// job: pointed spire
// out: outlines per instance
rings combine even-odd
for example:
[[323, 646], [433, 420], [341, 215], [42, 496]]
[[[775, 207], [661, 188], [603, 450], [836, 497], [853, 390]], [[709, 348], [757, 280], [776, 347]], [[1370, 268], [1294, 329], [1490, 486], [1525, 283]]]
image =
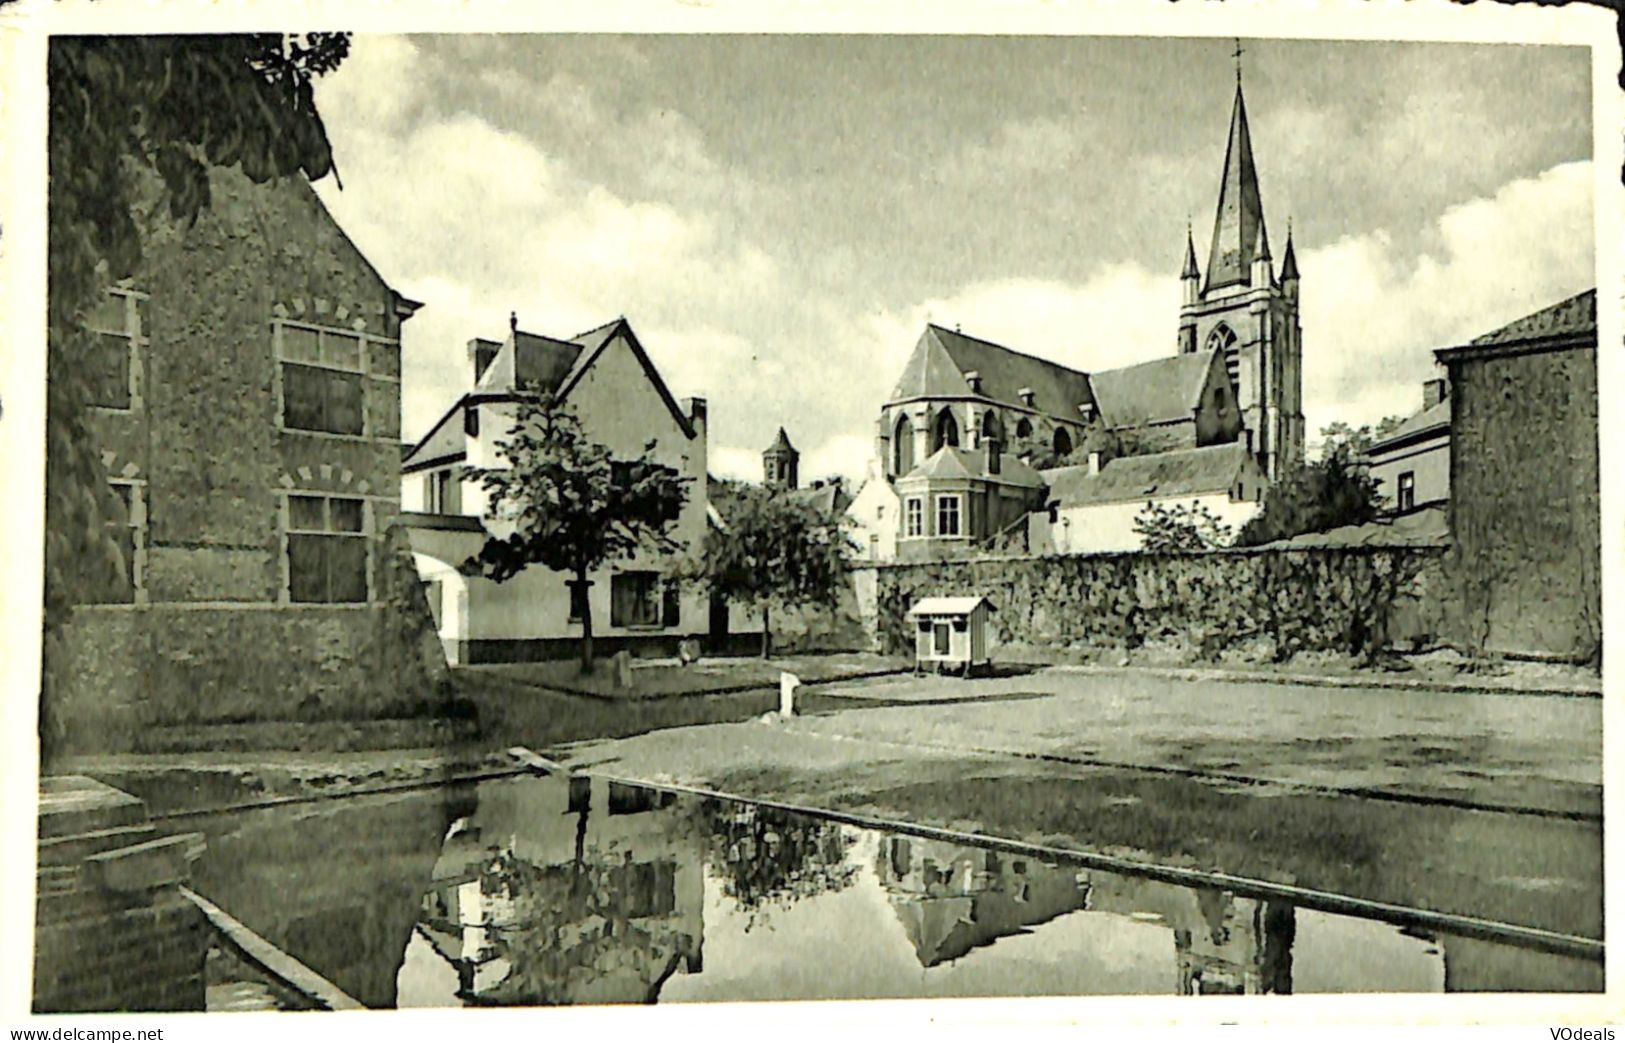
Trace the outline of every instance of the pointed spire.
[[1298, 280], [1300, 277], [1295, 256], [1291, 221], [1289, 217], [1288, 228], [1288, 235], [1280, 277], [1283, 282], [1290, 280]]
[[1254, 247], [1254, 261], [1266, 261], [1271, 259], [1266, 228], [1264, 222], [1260, 219]]
[[1249, 283], [1256, 248], [1261, 238], [1267, 239], [1263, 232], [1264, 221], [1242, 89], [1238, 81], [1235, 93], [1231, 123], [1204, 292], [1232, 285]]
[[769, 449], [769, 451], [794, 451], [794, 447], [791, 444], [784, 428], [780, 425], [775, 439]]
[[1193, 233], [1188, 220], [1187, 225], [1187, 250], [1181, 277], [1183, 279], [1196, 279], [1200, 277], [1200, 272], [1198, 268], [1194, 247]]

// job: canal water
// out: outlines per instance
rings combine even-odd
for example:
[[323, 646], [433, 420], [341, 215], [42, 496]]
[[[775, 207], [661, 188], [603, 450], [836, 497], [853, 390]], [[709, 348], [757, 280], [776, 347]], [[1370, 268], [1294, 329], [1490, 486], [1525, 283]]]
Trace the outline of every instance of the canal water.
[[956, 842], [865, 829], [756, 806], [586, 778], [523, 776], [431, 790], [275, 807], [216, 816], [192, 826], [208, 834], [208, 850], [194, 872], [195, 889], [370, 1007], [415, 1007], [823, 999], [1172, 994], [1601, 990], [1601, 963], [1304, 909], [1288, 904], [1035, 859]]

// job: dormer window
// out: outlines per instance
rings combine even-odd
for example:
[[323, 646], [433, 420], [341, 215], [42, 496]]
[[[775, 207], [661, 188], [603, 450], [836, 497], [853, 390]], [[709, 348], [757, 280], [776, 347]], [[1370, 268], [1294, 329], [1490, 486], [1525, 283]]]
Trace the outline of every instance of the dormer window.
[[971, 393], [974, 395], [982, 395], [982, 378], [979, 371], [967, 371], [964, 376]]
[[1035, 392], [1029, 387], [1024, 387], [1018, 390], [1018, 397], [1024, 407], [1033, 408], [1035, 404]]

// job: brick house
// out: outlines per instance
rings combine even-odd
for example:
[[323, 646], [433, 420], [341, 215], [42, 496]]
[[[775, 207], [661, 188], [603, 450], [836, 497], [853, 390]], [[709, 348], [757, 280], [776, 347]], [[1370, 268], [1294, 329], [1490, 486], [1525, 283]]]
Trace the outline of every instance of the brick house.
[[1536, 657], [1587, 660], [1601, 653], [1601, 548], [1599, 475], [1596, 290], [1588, 290], [1463, 344], [1435, 352], [1448, 372], [1450, 395], [1450, 516], [1462, 640], [1488, 651]]
[[1377, 483], [1385, 511], [1398, 515], [1444, 504], [1450, 497], [1450, 435], [1451, 405], [1445, 378], [1435, 378], [1423, 384], [1423, 408], [1371, 446], [1364, 455], [1368, 473]]
[[135, 725], [384, 713], [393, 705], [424, 699], [440, 674], [415, 654], [413, 601], [402, 602], [385, 530], [398, 511], [401, 323], [420, 306], [391, 289], [340, 229], [302, 177], [256, 184], [233, 168], [211, 170], [212, 204], [191, 227], [171, 221], [150, 184], [137, 214], [143, 237], [142, 268], [127, 284], [110, 288], [87, 324], [98, 345], [88, 360], [93, 391], [87, 426], [126, 511], [117, 525], [130, 584], [77, 611], [65, 634], [74, 674], [58, 710], [72, 719], [80, 741], [129, 744]]
[[[519, 399], [543, 393], [558, 396], [577, 413], [586, 437], [608, 447], [617, 458], [635, 458], [652, 439], [655, 459], [688, 478], [687, 499], [672, 533], [687, 555], [700, 552], [708, 525], [706, 400], [675, 400], [624, 317], [574, 337], [556, 338], [520, 330], [515, 319], [504, 342], [476, 338], [468, 343], [470, 387], [407, 453], [401, 464], [402, 500], [418, 573], [426, 587], [446, 654], [453, 664], [567, 658], [577, 653], [582, 626], [581, 610], [565, 582], [571, 578], [536, 565], [503, 583], [462, 575], [458, 567], [480, 548], [495, 521], [479, 482], [467, 477], [466, 468], [501, 466], [499, 445], [513, 428]], [[712, 611], [703, 590], [666, 583], [663, 577], [673, 557], [643, 553], [588, 576], [595, 647], [606, 655], [620, 649], [671, 654], [681, 639], [707, 637], [713, 629]]]

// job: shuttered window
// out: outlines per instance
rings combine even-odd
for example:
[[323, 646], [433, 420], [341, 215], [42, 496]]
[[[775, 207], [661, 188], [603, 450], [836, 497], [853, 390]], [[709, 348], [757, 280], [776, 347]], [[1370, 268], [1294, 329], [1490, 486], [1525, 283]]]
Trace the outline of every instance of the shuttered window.
[[364, 505], [361, 499], [304, 495], [288, 495], [287, 547], [289, 600], [302, 603], [362, 603], [368, 600], [368, 541], [364, 531]]

